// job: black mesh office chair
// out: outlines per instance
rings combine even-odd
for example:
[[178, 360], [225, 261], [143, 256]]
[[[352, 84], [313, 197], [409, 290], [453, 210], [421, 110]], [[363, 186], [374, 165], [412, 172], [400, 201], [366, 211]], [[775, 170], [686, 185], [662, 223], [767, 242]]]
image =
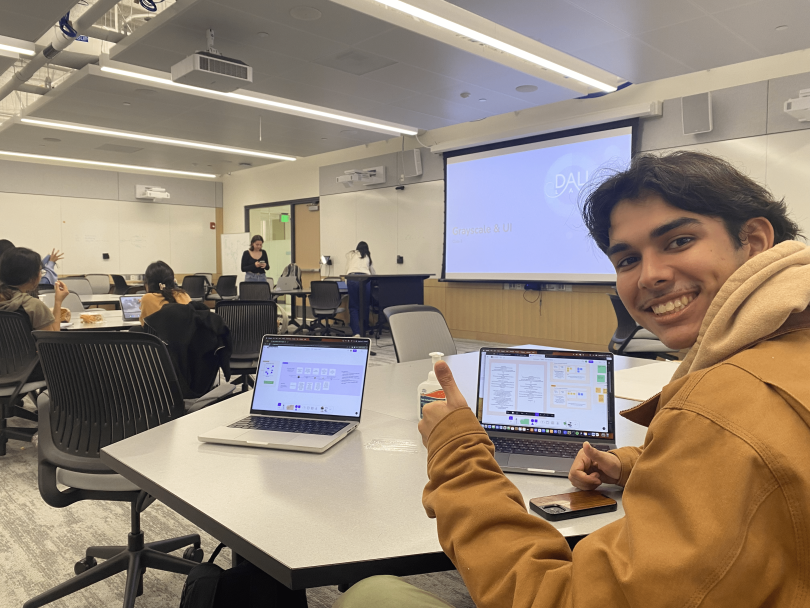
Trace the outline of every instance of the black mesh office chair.
[[234, 301], [218, 301], [215, 306], [215, 313], [219, 315], [229, 329], [232, 346], [232, 352], [230, 366], [232, 373], [239, 376], [230, 382], [235, 383], [241, 380], [243, 391], [254, 384], [249, 376], [256, 372], [261, 348], [262, 337], [267, 334], [278, 334], [277, 306], [275, 302], [234, 300]]
[[268, 301], [272, 300], [271, 287], [269, 283], [264, 281], [258, 281], [254, 282], [240, 282], [239, 287], [239, 299], [249, 301]]
[[129, 287], [126, 281], [122, 275], [111, 275], [114, 284], [113, 286], [112, 293], [116, 295], [124, 295], [128, 293]]
[[32, 436], [37, 432], [37, 428], [7, 426], [7, 421], [15, 417], [33, 421], [38, 421], [37, 414], [22, 407], [22, 400], [26, 394], [45, 387], [45, 381], [31, 381], [30, 376], [37, 366], [39, 360], [28, 316], [18, 312], [0, 312], [0, 456], [6, 455], [6, 446], [8, 439], [31, 441]]
[[310, 305], [314, 319], [310, 324], [310, 333], [316, 333], [320, 332], [324, 335], [331, 335], [335, 333], [334, 328], [329, 325], [329, 319], [334, 320], [337, 314], [345, 310], [339, 306], [342, 299], [338, 284], [333, 281], [313, 281], [310, 286], [311, 292], [309, 299]]
[[[26, 602], [24, 608], [42, 606], [121, 572], [127, 571], [123, 606], [131, 608], [142, 591], [142, 573], [148, 568], [186, 575], [202, 558], [199, 535], [195, 534], [168, 540], [145, 543], [139, 516], [154, 499], [100, 461], [100, 449], [179, 417], [185, 412], [182, 395], [166, 348], [158, 338], [143, 333], [86, 331], [60, 332], [36, 331], [34, 335], [48, 386], [48, 392], [39, 398], [39, 491], [46, 503], [60, 509], [82, 500], [124, 501], [131, 504], [131, 529], [126, 546], [89, 547], [84, 558], [74, 566], [75, 577]], [[188, 546], [183, 559], [167, 553]], [[58, 484], [69, 488], [60, 491]], [[98, 565], [97, 559], [107, 560]]]
[[676, 359], [676, 350], [670, 348], [665, 345], [652, 333], [638, 325], [629, 313], [618, 295], [608, 294], [617, 318], [617, 328], [608, 345], [609, 351], [615, 354], [642, 358], [653, 359], [660, 357], [667, 359]]
[[188, 294], [192, 301], [197, 301], [201, 302], [204, 300], [206, 293], [205, 289], [206, 277], [199, 275], [188, 275], [183, 279], [182, 288]]
[[236, 284], [237, 275], [221, 275], [218, 280], [214, 289], [215, 293], [211, 292], [207, 294], [205, 299], [210, 301], [229, 300], [236, 299], [238, 295]]

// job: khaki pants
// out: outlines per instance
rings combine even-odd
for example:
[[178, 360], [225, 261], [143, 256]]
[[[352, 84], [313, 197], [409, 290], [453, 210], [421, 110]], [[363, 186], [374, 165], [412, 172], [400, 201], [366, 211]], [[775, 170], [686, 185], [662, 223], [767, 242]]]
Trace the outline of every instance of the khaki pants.
[[333, 604], [333, 608], [452, 608], [451, 606], [432, 594], [411, 585], [394, 576], [387, 576], [370, 577], [354, 585]]

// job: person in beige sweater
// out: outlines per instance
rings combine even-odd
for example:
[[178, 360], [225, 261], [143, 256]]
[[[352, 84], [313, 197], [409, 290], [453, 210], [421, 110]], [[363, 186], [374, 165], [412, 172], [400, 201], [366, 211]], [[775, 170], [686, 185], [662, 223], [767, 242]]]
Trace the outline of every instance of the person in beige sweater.
[[[810, 606], [810, 471], [803, 460], [810, 444], [810, 248], [796, 240], [799, 228], [787, 216], [785, 204], [721, 159], [691, 151], [662, 156], [639, 155], [628, 170], [610, 177], [589, 193], [582, 213], [592, 236], [616, 267], [618, 295], [637, 322], [674, 348], [691, 348], [669, 385], [658, 395], [621, 415], [649, 428], [643, 445], [601, 453], [584, 444], [568, 477], [574, 486], [588, 490], [609, 482], [622, 485], [625, 516], [585, 537], [572, 552], [562, 535], [547, 522], [527, 512], [524, 499], [495, 463], [493, 446], [455, 384], [447, 364], [438, 363], [435, 370], [448, 399], [426, 406], [419, 428], [428, 449], [428, 483], [422, 496], [427, 515], [436, 518], [440, 543], [461, 574], [478, 608], [680, 607], [733, 608]], [[447, 606], [440, 600], [393, 577], [374, 577], [357, 584], [335, 604], [341, 608], [427, 606]]]

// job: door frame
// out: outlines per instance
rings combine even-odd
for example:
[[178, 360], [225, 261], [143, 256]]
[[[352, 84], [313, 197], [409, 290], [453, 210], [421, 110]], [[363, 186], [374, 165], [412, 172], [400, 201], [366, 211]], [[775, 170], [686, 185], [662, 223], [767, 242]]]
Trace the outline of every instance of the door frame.
[[291, 262], [296, 263], [296, 251], [295, 247], [296, 241], [295, 232], [296, 234], [295, 225], [296, 206], [303, 204], [315, 205], [319, 204], [319, 197], [310, 197], [312, 198], [297, 199], [285, 201], [247, 205], [244, 208], [244, 218], [245, 232], [250, 232], [250, 211], [255, 209], [282, 206], [290, 206], [290, 216], [293, 227], [291, 234]]

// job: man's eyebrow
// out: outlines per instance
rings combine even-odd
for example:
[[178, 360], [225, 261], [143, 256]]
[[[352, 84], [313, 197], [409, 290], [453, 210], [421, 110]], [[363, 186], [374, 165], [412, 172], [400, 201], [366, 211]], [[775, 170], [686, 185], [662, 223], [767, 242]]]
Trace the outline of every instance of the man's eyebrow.
[[684, 226], [693, 225], [702, 225], [702, 223], [699, 219], [692, 217], [681, 217], [656, 228], [650, 232], [650, 238], [654, 239], [662, 236], [673, 230]]
[[625, 243], [617, 243], [607, 249], [606, 254], [608, 257], [612, 257], [615, 254], [623, 251], [629, 249], [629, 245]]

